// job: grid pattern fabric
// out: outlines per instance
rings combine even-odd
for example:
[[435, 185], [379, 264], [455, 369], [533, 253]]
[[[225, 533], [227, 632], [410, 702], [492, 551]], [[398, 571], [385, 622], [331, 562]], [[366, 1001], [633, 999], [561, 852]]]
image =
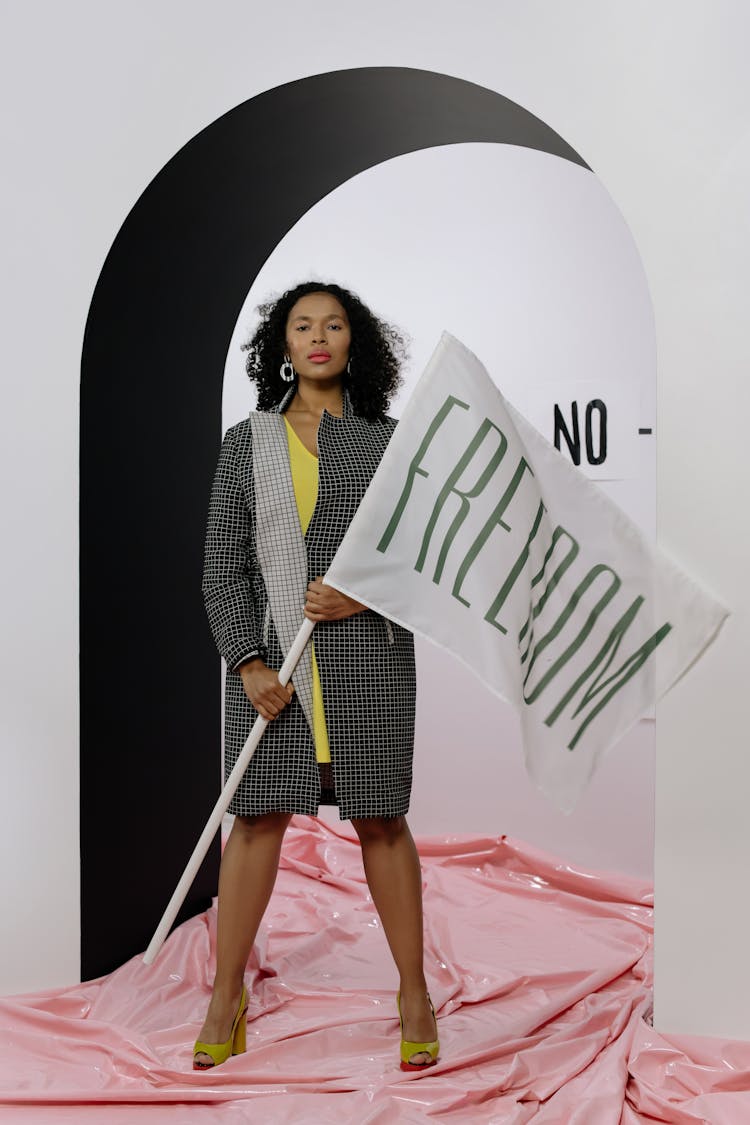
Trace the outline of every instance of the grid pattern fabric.
[[[318, 432], [319, 497], [307, 532], [302, 536], [292, 484], [283, 412], [293, 395], [293, 389], [274, 412], [255, 413], [229, 430], [222, 445], [209, 508], [203, 588], [207, 611], [216, 643], [229, 668], [226, 680], [225, 767], [230, 772], [257, 715], [246, 696], [236, 667], [250, 655], [260, 654], [271, 667], [278, 669], [300, 626], [308, 578], [325, 574], [386, 448], [396, 423], [389, 417], [370, 422], [354, 414], [347, 394], [341, 419], [324, 412]], [[331, 752], [331, 769], [341, 818], [400, 815], [408, 811], [412, 772], [416, 680], [412, 634], [368, 609], [342, 621], [318, 623], [314, 632]], [[311, 729], [312, 682], [308, 650], [294, 675], [295, 695], [291, 704], [268, 726], [229, 809], [235, 814], [258, 815], [272, 810], [315, 815], [322, 795]]]

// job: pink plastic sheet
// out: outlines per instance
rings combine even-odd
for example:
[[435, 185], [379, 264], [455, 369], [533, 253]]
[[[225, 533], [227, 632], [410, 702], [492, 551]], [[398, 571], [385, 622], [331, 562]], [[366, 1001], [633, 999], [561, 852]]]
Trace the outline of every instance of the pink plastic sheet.
[[206, 1125], [241, 1122], [382, 1125], [442, 1121], [518, 1125], [629, 1125], [652, 1121], [722, 1125], [750, 1121], [750, 1045], [659, 1036], [650, 1027], [652, 915], [650, 887], [630, 878], [578, 870], [511, 839], [451, 837], [419, 841], [425, 884], [427, 974], [439, 1018], [441, 1054], [438, 1066], [417, 1075], [399, 1071], [394, 969], [364, 879], [360, 855], [349, 826], [296, 817], [286, 837], [277, 887], [246, 976], [251, 989], [247, 1052], [208, 1072], [192, 1072], [191, 1045], [202, 1023], [212, 980], [215, 908], [177, 929], [151, 968], [135, 958], [110, 975], [84, 984], [0, 1001], [0, 1122], [71, 1123]]

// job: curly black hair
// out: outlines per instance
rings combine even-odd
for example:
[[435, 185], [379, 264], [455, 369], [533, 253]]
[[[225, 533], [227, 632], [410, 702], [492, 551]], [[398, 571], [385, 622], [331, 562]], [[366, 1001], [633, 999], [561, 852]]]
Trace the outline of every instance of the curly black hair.
[[406, 357], [407, 349], [405, 338], [396, 328], [382, 321], [352, 292], [335, 284], [309, 281], [289, 289], [279, 297], [266, 301], [257, 308], [261, 321], [253, 336], [242, 348], [247, 351], [246, 370], [249, 377], [257, 386], [259, 411], [272, 409], [283, 398], [290, 386], [281, 379], [280, 370], [286, 351], [286, 328], [289, 312], [299, 299], [309, 294], [322, 292], [332, 294], [345, 310], [351, 330], [351, 373], [344, 376], [344, 386], [348, 390], [354, 412], [365, 419], [373, 420], [386, 414], [392, 396], [401, 383], [400, 369]]

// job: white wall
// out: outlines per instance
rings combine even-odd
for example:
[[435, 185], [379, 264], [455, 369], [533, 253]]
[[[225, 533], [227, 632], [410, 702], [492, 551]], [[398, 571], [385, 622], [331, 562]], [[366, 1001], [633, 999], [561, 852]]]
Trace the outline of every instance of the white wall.
[[[518, 0], [471, 2], [381, 0], [368, 17], [366, 36], [352, 8], [322, 0], [313, 8], [296, 0], [271, 8], [229, 0], [209, 6], [192, 0], [103, 5], [79, 0], [61, 4], [32, 2], [14, 10], [2, 43], [4, 313], [1, 442], [4, 526], [1, 685], [3, 957], [0, 992], [75, 981], [78, 967], [76, 478], [78, 385], [81, 339], [87, 307], [104, 256], [132, 203], [172, 153], [227, 109], [268, 87], [320, 71], [367, 65], [401, 65], [442, 71], [492, 87], [539, 115], [588, 160], [621, 209], [641, 251], [654, 301], [659, 351], [659, 532], [664, 546], [735, 611], [717, 644], [664, 703], [659, 716], [657, 820], [657, 1021], [668, 1029], [750, 1037], [744, 945], [748, 914], [744, 865], [750, 833], [744, 809], [747, 755], [740, 675], [748, 652], [747, 525], [742, 512], [748, 345], [744, 329], [750, 238], [745, 205], [749, 164], [745, 49], [750, 21], [741, 0], [708, 3], [572, 0], [563, 6]], [[593, 848], [604, 866], [648, 869], [648, 828], [638, 823], [627, 856], [609, 851], [613, 839], [627, 841], [630, 810], [650, 804], [649, 755], [632, 756], [625, 743], [607, 759], [577, 823], [543, 815], [512, 830], [583, 863]], [[508, 765], [507, 786], [524, 785], [518, 768]]]
[[[610, 406], [609, 453], [604, 467], [581, 465], [588, 476], [607, 475], [599, 484], [650, 535], [656, 534], [655, 440], [636, 431], [656, 423], [655, 342], [650, 298], [640, 259], [626, 224], [601, 182], [589, 170], [549, 154], [499, 144], [459, 144], [408, 153], [355, 175], [307, 211], [274, 249], [250, 287], [227, 350], [223, 402], [224, 427], [246, 416], [253, 399], [242, 348], [257, 321], [257, 304], [310, 276], [352, 285], [382, 316], [405, 327], [411, 342], [404, 383], [390, 410], [398, 418], [444, 328], [455, 334], [480, 357], [506, 397], [526, 414], [536, 393], [545, 405], [546, 438], [553, 440], [552, 402], [569, 403], [586, 383], [584, 402], [601, 392]], [[607, 867], [653, 877], [653, 724], [645, 721], [606, 759], [601, 778], [572, 817], [564, 816], [540, 794], [521, 768], [521, 736], [516, 713], [478, 685], [450, 655], [428, 644], [419, 644], [414, 790], [409, 820], [416, 834], [475, 832], [518, 836], [588, 867]]]

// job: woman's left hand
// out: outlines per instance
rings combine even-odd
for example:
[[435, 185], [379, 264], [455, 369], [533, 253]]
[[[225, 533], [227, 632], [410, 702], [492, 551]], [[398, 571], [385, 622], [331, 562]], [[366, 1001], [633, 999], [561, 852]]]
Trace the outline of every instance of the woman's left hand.
[[323, 583], [322, 578], [318, 577], [308, 584], [304, 612], [306, 617], [315, 622], [340, 620], [349, 617], [366, 609], [367, 607], [348, 596]]

